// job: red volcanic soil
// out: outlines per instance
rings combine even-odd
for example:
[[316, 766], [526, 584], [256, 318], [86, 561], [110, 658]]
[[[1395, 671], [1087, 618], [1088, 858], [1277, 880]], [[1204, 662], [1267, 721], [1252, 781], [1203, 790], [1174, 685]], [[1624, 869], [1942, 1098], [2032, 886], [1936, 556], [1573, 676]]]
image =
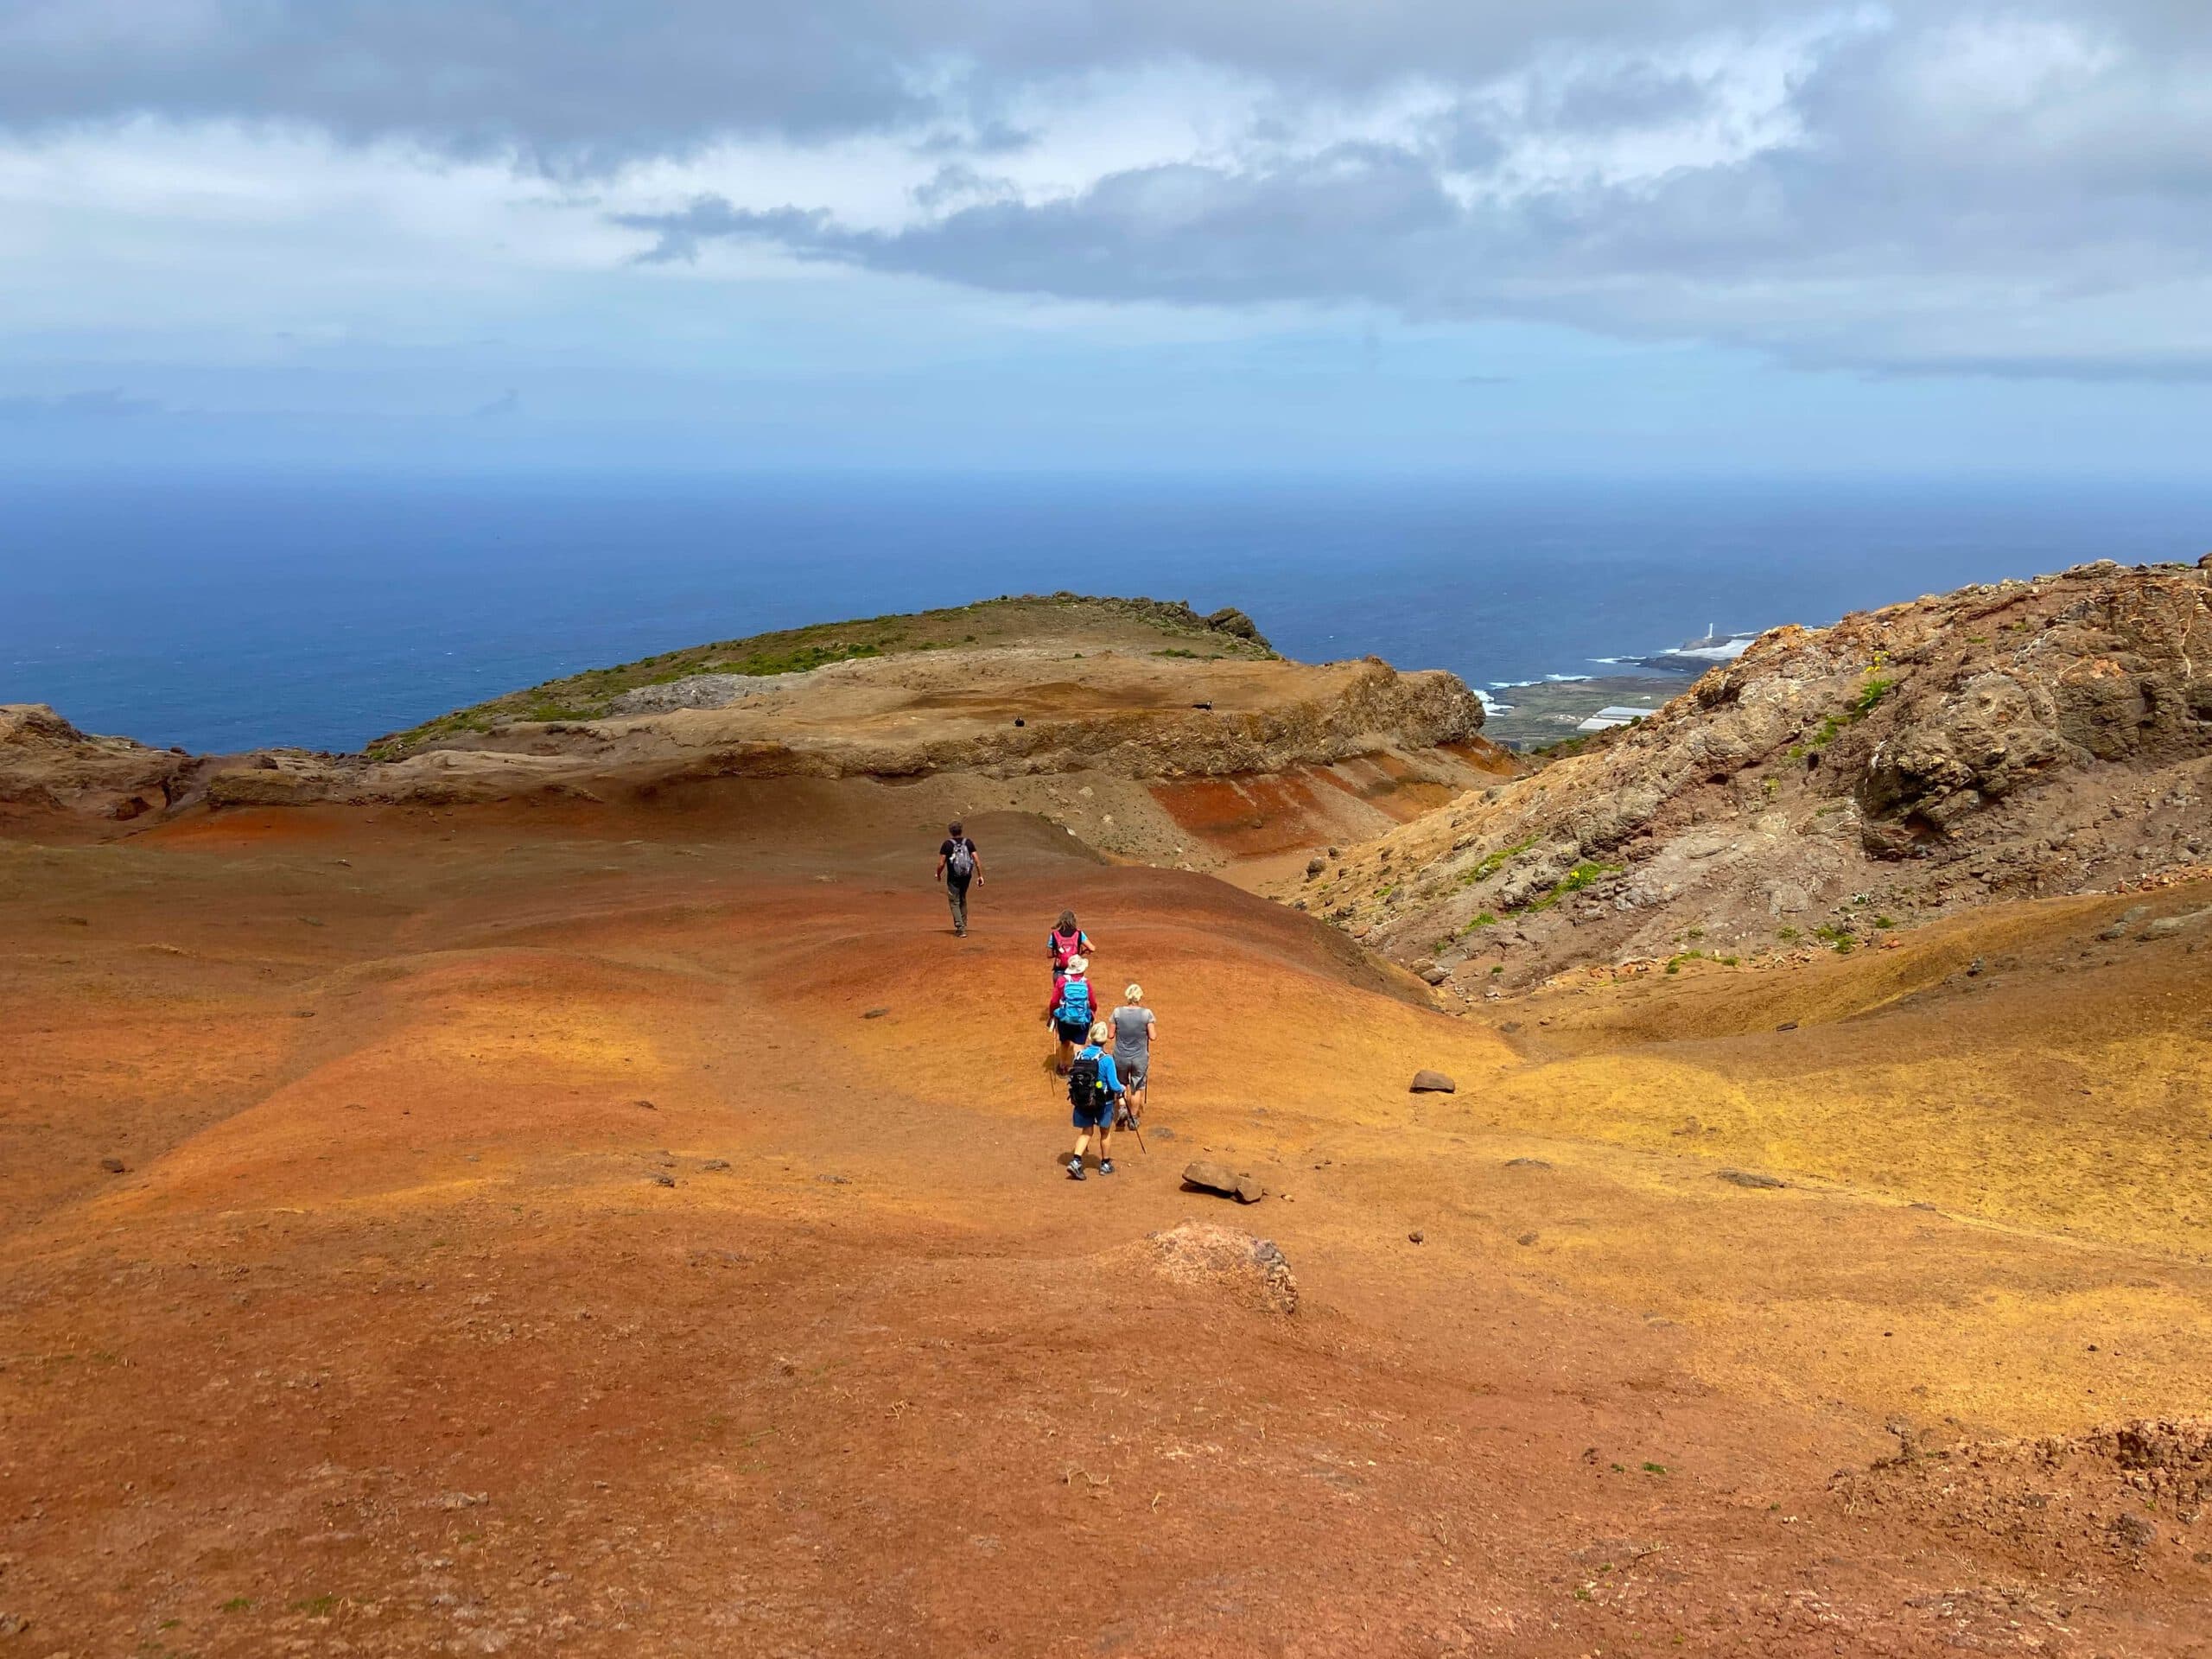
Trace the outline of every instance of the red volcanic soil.
[[[1306, 918], [1200, 875], [1104, 865], [1042, 819], [986, 816], [973, 938], [956, 940], [929, 878], [938, 826], [876, 785], [785, 783], [706, 787], [649, 811], [566, 807], [226, 814], [100, 847], [0, 843], [0, 984], [11, 1034], [0, 1108], [0, 1617], [6, 1654], [1233, 1655], [2206, 1653], [2212, 1530], [2195, 1519], [2187, 1447], [2149, 1484], [2093, 1424], [2201, 1408], [2208, 1271], [2190, 1253], [1966, 1224], [1828, 1179], [1760, 1190], [1714, 1180], [1709, 1145], [1621, 1146], [1586, 1116], [1549, 1129], [1532, 1064], [1491, 1023], [1430, 1011], [1419, 986]], [[1141, 979], [1161, 1027], [1147, 1150], [1121, 1139], [1114, 1176], [1066, 1179], [1067, 1108], [1046, 1061], [1044, 930], [1066, 904], [1095, 937], [1101, 986]], [[1192, 1268], [1154, 1238], [1189, 1220], [1274, 1240], [1297, 1279], [1294, 1313], [1233, 1265]], [[1970, 1448], [2018, 1434], [2056, 1435], [2068, 1502], [2038, 1508], [2018, 1455]], [[1256, 1173], [1269, 1196], [1249, 1209], [1181, 1187], [1195, 1157]], [[1458, 1096], [1408, 1096], [1418, 1066], [1454, 1073]], [[1692, 1086], [1662, 1056], [1638, 1075], [1647, 1091]]]

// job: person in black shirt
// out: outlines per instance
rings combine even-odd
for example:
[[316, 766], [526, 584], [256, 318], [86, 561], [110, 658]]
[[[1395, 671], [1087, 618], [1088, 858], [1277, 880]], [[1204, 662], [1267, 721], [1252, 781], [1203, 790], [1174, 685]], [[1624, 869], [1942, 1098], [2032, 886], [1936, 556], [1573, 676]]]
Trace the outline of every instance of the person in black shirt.
[[980, 857], [975, 842], [964, 835], [962, 823], [957, 820], [949, 825], [947, 836], [941, 845], [935, 877], [944, 881], [957, 937], [966, 937], [968, 893], [970, 884], [980, 885], [983, 880]]

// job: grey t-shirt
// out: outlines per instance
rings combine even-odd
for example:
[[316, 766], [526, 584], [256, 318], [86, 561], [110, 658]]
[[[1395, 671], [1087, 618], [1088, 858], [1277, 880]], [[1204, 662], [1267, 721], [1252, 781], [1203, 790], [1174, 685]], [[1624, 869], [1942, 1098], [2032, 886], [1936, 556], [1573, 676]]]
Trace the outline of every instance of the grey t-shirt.
[[1149, 1045], [1154, 1016], [1149, 1009], [1132, 1005], [1124, 1005], [1115, 1009], [1112, 1017], [1115, 1042], [1114, 1057], [1118, 1066], [1125, 1067], [1132, 1064], [1141, 1068], [1148, 1064]]

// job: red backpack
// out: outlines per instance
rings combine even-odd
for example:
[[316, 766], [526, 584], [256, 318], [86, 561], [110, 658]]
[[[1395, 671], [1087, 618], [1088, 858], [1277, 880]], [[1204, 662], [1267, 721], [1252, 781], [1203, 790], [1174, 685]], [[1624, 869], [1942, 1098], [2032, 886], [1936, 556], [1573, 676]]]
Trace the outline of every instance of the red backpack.
[[1079, 929], [1072, 937], [1062, 935], [1056, 928], [1048, 936], [1055, 973], [1064, 973], [1070, 960], [1078, 955], [1088, 956], [1090, 948], [1087, 936]]

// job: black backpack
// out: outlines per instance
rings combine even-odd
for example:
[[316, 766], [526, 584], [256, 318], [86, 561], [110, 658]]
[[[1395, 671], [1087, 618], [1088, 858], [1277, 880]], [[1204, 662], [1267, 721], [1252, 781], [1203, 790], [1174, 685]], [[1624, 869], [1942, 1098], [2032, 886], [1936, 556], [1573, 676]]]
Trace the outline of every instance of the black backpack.
[[1071, 1105], [1079, 1109], [1093, 1109], [1097, 1103], [1103, 1086], [1100, 1082], [1097, 1058], [1079, 1056], [1072, 1061], [1068, 1077], [1069, 1097]]

